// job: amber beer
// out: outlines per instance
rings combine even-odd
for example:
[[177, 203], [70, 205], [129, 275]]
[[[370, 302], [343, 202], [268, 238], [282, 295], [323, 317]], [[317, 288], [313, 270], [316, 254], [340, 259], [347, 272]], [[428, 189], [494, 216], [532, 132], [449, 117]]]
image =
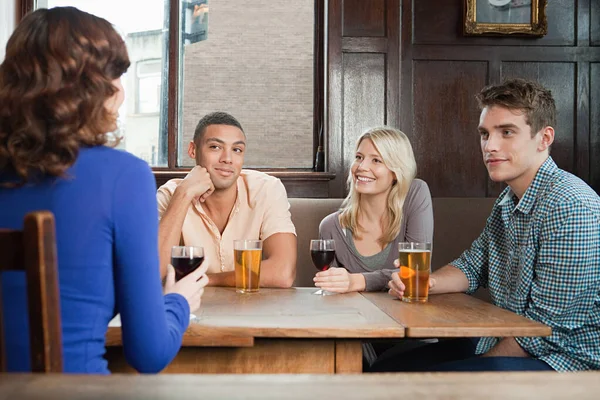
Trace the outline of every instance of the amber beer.
[[234, 257], [235, 267], [236, 289], [237, 293], [249, 293], [258, 292], [259, 288], [260, 272], [260, 268], [262, 257], [262, 241], [258, 240], [236, 240], [234, 243]]
[[399, 243], [399, 263], [400, 269], [399, 274], [401, 279], [405, 286], [403, 301], [410, 302], [426, 302], [428, 299], [429, 281], [431, 261], [431, 243]]

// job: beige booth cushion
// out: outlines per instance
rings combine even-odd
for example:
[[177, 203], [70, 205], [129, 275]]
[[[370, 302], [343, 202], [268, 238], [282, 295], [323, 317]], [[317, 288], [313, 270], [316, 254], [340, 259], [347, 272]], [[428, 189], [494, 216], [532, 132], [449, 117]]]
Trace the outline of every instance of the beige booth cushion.
[[[432, 265], [434, 270], [457, 258], [481, 233], [495, 201], [495, 198], [433, 198], [434, 224], [434, 235]], [[314, 286], [312, 279], [317, 271], [310, 258], [309, 245], [311, 239], [317, 239], [319, 224], [324, 217], [339, 209], [342, 199], [319, 199], [289, 198], [292, 220], [296, 228], [298, 239], [298, 251], [297, 274], [294, 286]]]
[[343, 200], [344, 199], [327, 199], [289, 198], [292, 221], [295, 224], [298, 241], [298, 252], [296, 278], [294, 286], [299, 287], [314, 286], [312, 279], [317, 271], [312, 262], [309, 248], [310, 240], [319, 238], [319, 224], [324, 217], [338, 210]]

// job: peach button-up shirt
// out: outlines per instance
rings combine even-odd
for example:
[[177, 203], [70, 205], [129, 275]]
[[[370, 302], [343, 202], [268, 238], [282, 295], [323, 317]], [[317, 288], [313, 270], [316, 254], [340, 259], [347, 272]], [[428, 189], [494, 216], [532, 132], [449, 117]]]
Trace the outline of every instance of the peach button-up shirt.
[[[185, 245], [200, 246], [204, 248], [205, 260], [208, 264], [208, 273], [216, 273], [234, 270], [233, 240], [242, 239], [257, 239], [264, 240], [276, 233], [291, 233], [296, 234], [295, 228], [291, 220], [290, 207], [285, 188], [279, 179], [258, 171], [248, 170], [242, 170], [237, 182], [238, 195], [222, 235], [203, 209], [201, 203], [195, 199], [189, 208], [183, 224], [181, 242]], [[159, 188], [157, 192], [158, 210], [161, 219], [177, 186], [181, 183], [182, 179], [172, 179]]]

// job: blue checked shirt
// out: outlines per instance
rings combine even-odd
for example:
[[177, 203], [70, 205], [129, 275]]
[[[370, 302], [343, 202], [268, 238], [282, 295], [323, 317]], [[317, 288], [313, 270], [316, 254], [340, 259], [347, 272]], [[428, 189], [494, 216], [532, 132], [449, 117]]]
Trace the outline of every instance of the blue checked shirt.
[[[472, 293], [480, 286], [489, 287], [493, 304], [552, 327], [552, 335], [548, 337], [515, 337], [521, 347], [533, 357], [542, 360], [558, 371], [600, 369], [600, 197], [579, 178], [558, 168], [550, 156], [540, 168], [520, 202], [508, 187], [496, 202], [483, 232], [458, 259], [450, 263], [464, 272], [469, 282], [468, 293]], [[478, 355], [490, 350], [501, 338], [481, 338], [476, 350]]]

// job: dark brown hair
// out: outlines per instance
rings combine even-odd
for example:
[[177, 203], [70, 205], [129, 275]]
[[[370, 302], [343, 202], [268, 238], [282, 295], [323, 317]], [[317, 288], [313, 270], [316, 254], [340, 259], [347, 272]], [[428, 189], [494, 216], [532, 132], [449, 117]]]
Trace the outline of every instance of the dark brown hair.
[[207, 127], [211, 125], [226, 125], [236, 127], [246, 135], [241, 125], [237, 119], [231, 115], [225, 112], [216, 111], [208, 114], [201, 118], [197, 125], [195, 129], [193, 141], [198, 145], [204, 134]]
[[512, 110], [517, 110], [524, 113], [526, 123], [531, 126], [531, 133], [532, 137], [542, 129], [548, 126], [554, 127], [556, 123], [556, 106], [550, 90], [546, 89], [538, 83], [521, 79], [512, 79], [504, 81], [502, 84], [488, 86], [482, 89], [480, 93], [476, 96], [479, 103], [480, 108], [495, 106], [500, 106]]
[[40, 175], [61, 176], [76, 160], [80, 147], [103, 145], [107, 140], [106, 133], [114, 127], [116, 117], [105, 108], [105, 102], [118, 91], [112, 83], [126, 71], [130, 63], [124, 41], [108, 21], [72, 7], [57, 7], [50, 9], [39, 9], [27, 15], [17, 27], [7, 43], [5, 59], [0, 66], [0, 172], [11, 171], [17, 174], [21, 185]]

